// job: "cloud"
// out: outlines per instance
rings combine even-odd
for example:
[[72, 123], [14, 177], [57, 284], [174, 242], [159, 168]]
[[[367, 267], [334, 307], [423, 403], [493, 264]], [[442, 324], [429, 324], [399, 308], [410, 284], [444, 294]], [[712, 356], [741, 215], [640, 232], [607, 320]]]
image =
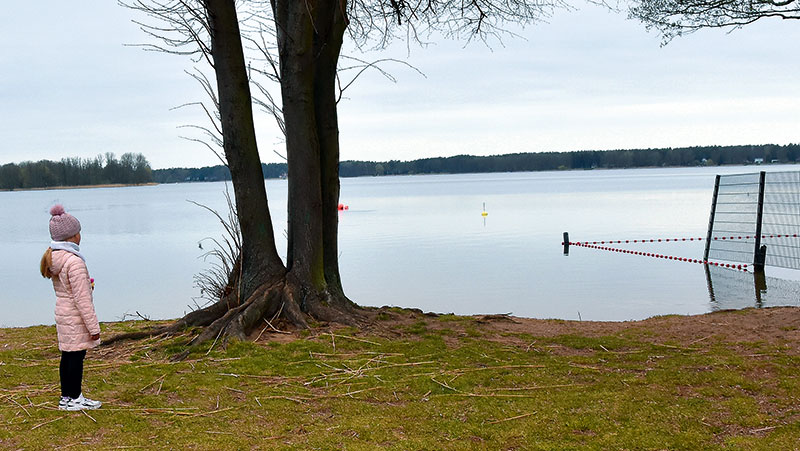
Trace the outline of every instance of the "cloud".
[[[399, 62], [383, 64], [397, 80], [394, 84], [375, 71], [368, 71], [346, 92], [339, 111], [343, 158], [383, 160], [464, 153], [487, 154], [528, 151], [655, 147], [714, 144], [783, 143], [800, 141], [800, 88], [795, 79], [800, 67], [795, 44], [800, 38], [800, 28], [780, 21], [759, 22], [730, 33], [711, 29], [678, 39], [660, 48], [660, 39], [638, 23], [590, 4], [576, 12], [559, 11], [547, 22], [523, 30], [512, 25], [509, 30], [522, 36], [484, 45], [480, 42], [446, 41], [434, 36], [428, 48], [398, 43], [385, 50], [363, 54], [349, 47], [343, 51], [368, 61], [390, 57], [417, 67], [425, 76]], [[0, 16], [0, 103], [0, 133], [4, 134], [0, 162], [71, 156], [89, 157], [107, 151], [144, 153], [155, 167], [217, 165], [217, 158], [202, 146], [178, 138], [187, 132], [176, 127], [187, 124], [207, 124], [200, 109], [170, 109], [182, 104], [206, 99], [201, 89], [185, 72], [195, 65], [188, 59], [124, 46], [148, 40], [130, 21], [136, 14], [111, 2], [74, 3], [46, 0], [16, 4], [13, 13]], [[282, 161], [272, 150], [282, 152], [282, 138], [268, 115], [260, 113], [256, 120], [263, 161]]]

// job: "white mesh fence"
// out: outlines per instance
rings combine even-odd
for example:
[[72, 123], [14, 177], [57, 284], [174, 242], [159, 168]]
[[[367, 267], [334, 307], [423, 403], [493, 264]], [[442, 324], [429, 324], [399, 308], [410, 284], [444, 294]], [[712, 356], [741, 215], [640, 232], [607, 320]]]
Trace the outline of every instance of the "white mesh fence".
[[710, 224], [708, 259], [721, 260], [753, 264], [757, 242], [767, 246], [766, 265], [796, 269], [800, 269], [800, 196], [800, 172], [766, 172], [764, 180], [763, 204], [761, 217], [760, 240], [758, 236], [759, 229], [758, 214], [760, 185], [760, 173], [729, 175], [720, 176], [717, 192], [713, 220]]

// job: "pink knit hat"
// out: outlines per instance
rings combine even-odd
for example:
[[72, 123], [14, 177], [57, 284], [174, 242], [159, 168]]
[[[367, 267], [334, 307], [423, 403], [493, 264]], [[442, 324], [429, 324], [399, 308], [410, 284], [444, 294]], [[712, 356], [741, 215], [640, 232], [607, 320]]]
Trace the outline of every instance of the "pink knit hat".
[[76, 235], [81, 231], [81, 225], [77, 218], [65, 212], [64, 207], [59, 204], [55, 204], [50, 210], [51, 218], [49, 224], [51, 238], [55, 241], [63, 241]]

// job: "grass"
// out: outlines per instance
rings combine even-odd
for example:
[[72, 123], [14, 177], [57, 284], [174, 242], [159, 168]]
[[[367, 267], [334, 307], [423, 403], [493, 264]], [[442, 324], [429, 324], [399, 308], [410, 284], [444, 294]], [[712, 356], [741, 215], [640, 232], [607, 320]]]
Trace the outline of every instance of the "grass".
[[[778, 345], [758, 342], [730, 346], [712, 338], [690, 345], [652, 342], [647, 331], [602, 336], [509, 334], [504, 339], [468, 319], [450, 316], [444, 319], [418, 318], [404, 325], [390, 326], [383, 317], [380, 325], [397, 328], [397, 335], [359, 333], [355, 329], [315, 330], [294, 334], [292, 339], [266, 335], [258, 342], [235, 342], [224, 348], [208, 344], [181, 362], [170, 362], [169, 357], [180, 350], [190, 335], [123, 343], [88, 353], [83, 391], [89, 396], [106, 402], [101, 409], [84, 413], [57, 411], [59, 358], [53, 327], [0, 329], [0, 449], [80, 448], [309, 449], [487, 449], [598, 449], [797, 449], [800, 442], [800, 356]], [[103, 324], [103, 336], [144, 327], [142, 322]]]

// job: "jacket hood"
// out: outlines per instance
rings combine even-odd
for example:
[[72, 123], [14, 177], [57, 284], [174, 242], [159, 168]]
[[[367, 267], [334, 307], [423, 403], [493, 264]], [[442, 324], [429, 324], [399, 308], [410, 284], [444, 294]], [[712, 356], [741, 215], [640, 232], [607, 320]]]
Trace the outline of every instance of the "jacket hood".
[[66, 264], [71, 257], [79, 258], [67, 251], [59, 250], [54, 250], [52, 253], [52, 264], [50, 268], [51, 275], [57, 277], [63, 270]]

